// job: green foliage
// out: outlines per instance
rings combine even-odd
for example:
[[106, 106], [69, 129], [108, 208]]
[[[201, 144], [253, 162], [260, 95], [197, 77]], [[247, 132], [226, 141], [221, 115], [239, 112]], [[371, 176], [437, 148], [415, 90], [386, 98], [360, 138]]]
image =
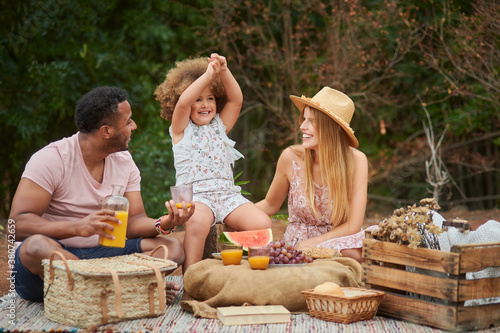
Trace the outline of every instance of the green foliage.
[[[237, 186], [241, 186], [250, 183], [250, 181], [236, 181], [241, 175], [244, 172], [242, 171], [235, 176], [234, 175], [235, 185]], [[244, 195], [250, 195], [252, 194], [242, 189], [241, 192]]]
[[271, 218], [273, 220], [282, 220], [287, 222], [288, 224], [288, 220], [289, 216], [288, 214], [278, 213], [279, 214], [272, 215]]
[[205, 23], [203, 12], [198, 9], [207, 5], [207, 1], [194, 1], [189, 4], [175, 1], [144, 0], [139, 4], [134, 1], [76, 1], [55, 0], [33, 1], [2, 2], [0, 33], [1, 53], [0, 105], [0, 121], [3, 125], [0, 138], [4, 143], [0, 149], [0, 160], [10, 162], [1, 164], [0, 173], [5, 180], [0, 185], [0, 216], [7, 216], [10, 203], [25, 164], [32, 153], [50, 142], [72, 134], [76, 131], [73, 120], [74, 108], [77, 101], [83, 94], [97, 86], [109, 85], [122, 87], [129, 92], [134, 119], [138, 125], [138, 129], [133, 135], [131, 150], [138, 165], [143, 168], [142, 173], [143, 200], [152, 215], [162, 211], [165, 193], [174, 176], [171, 148], [166, 133], [168, 124], [159, 117], [159, 106], [153, 95], [154, 89], [163, 79], [163, 75], [176, 61], [208, 49], [212, 41], [200, 38], [194, 25]]
[[[167, 122], [161, 119], [153, 92], [175, 62], [189, 57], [219, 52], [225, 56], [244, 93], [244, 106], [236, 127], [229, 133], [246, 159], [237, 161], [236, 170], [243, 170], [251, 181], [246, 187], [253, 194], [251, 200], [257, 201], [265, 195], [273, 176], [278, 156], [287, 145], [299, 142], [298, 112], [289, 99], [289, 94], [313, 96], [324, 84], [343, 91], [353, 98], [357, 110], [351, 123], [360, 142], [360, 148], [372, 161], [370, 193], [415, 201], [426, 193], [424, 164], [428, 148], [422, 129], [423, 105], [428, 109], [436, 133], [448, 124], [443, 158], [460, 186], [480, 189], [495, 186], [488, 193], [468, 192], [468, 196], [499, 195], [500, 178], [491, 174], [499, 169], [499, 119], [500, 53], [498, 44], [500, 15], [493, 0], [418, 1], [323, 1], [209, 0], [177, 1], [144, 0], [140, 3], [128, 0], [97, 1], [49, 0], [2, 1], [0, 16], [0, 141], [0, 175], [0, 216], [7, 216], [11, 200], [25, 164], [33, 152], [50, 142], [75, 133], [73, 114], [77, 99], [94, 87], [105, 85], [119, 86], [129, 91], [134, 120], [139, 124], [132, 138], [130, 149], [142, 173], [142, 192], [148, 215], [161, 215], [175, 177]], [[488, 178], [478, 181], [481, 174]]]
[[[247, 158], [244, 162], [253, 179], [271, 178], [275, 161], [285, 146], [297, 142], [297, 112], [287, 96], [294, 94], [312, 96], [324, 85], [344, 91], [355, 100], [357, 111], [351, 123], [359, 139], [361, 150], [366, 152], [373, 164], [373, 191], [389, 196], [417, 200], [428, 192], [424, 163], [429, 150], [421, 123], [425, 119], [422, 104], [429, 110], [436, 132], [448, 123], [450, 130], [445, 142], [452, 146], [461, 140], [472, 166], [478, 163], [469, 152], [476, 150], [468, 142], [475, 136], [498, 132], [500, 99], [498, 93], [500, 60], [498, 26], [500, 21], [495, 1], [347, 1], [251, 1], [216, 0], [214, 6], [215, 14], [208, 23], [207, 34], [219, 37], [223, 51], [235, 58], [229, 64], [243, 87], [248, 121], [237, 123], [235, 135]], [[457, 163], [456, 151], [449, 150], [445, 157], [453, 174], [460, 173], [461, 164]], [[251, 182], [252, 192], [262, 196], [258, 183]], [[499, 153], [499, 146], [488, 147], [479, 149]], [[499, 177], [494, 194], [499, 194]], [[484, 195], [477, 191], [473, 196]]]

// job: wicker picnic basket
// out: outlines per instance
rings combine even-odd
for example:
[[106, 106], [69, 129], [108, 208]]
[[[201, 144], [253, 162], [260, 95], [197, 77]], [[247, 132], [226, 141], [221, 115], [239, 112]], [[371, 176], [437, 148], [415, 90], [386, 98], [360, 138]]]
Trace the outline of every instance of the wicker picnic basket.
[[[66, 260], [61, 252], [56, 251], [51, 254], [50, 259], [43, 259], [45, 280], [44, 285], [44, 307], [46, 318], [59, 323], [84, 328], [131, 319], [159, 316], [164, 312], [166, 305], [165, 287], [166, 283], [165, 274], [177, 267], [176, 263], [167, 259], [167, 248], [163, 245], [154, 249], [150, 256], [138, 253], [114, 257], [82, 260]], [[151, 257], [160, 248], [164, 248], [164, 259]], [[53, 260], [56, 255], [63, 260]]]
[[361, 288], [343, 287], [345, 296], [315, 293], [312, 289], [301, 291], [306, 300], [310, 316], [320, 319], [330, 321], [347, 324], [353, 322], [371, 319], [375, 316], [376, 312], [384, 294], [383, 292]]

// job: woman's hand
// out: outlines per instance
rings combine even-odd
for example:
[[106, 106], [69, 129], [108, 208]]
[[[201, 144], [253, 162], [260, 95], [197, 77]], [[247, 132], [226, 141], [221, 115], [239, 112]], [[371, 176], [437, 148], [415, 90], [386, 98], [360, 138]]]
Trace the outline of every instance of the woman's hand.
[[295, 249], [297, 250], [301, 250], [305, 248], [315, 247], [321, 242], [319, 239], [315, 238], [311, 238], [306, 240], [305, 240], [296, 244]]

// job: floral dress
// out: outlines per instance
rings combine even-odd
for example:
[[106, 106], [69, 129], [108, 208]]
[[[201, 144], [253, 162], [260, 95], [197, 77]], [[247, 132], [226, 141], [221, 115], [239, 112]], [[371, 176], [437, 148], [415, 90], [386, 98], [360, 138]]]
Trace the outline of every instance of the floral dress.
[[[312, 210], [309, 206], [305, 197], [304, 172], [294, 160], [293, 162], [291, 180], [288, 198], [289, 225], [288, 225], [284, 235], [284, 241], [288, 244], [294, 246], [298, 243], [307, 239], [319, 236], [330, 231], [332, 227], [330, 221], [332, 210], [328, 203], [328, 186], [322, 187], [315, 183], [315, 202], [321, 215], [319, 219], [315, 217]], [[340, 251], [344, 249], [361, 248], [365, 233], [364, 229], [356, 230], [354, 234], [325, 241], [317, 245], [317, 247], [331, 248]]]

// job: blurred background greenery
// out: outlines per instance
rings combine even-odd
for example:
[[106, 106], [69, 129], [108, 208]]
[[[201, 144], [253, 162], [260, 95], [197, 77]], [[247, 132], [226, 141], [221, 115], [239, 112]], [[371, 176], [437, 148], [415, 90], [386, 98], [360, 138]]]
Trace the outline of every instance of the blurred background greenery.
[[142, 173], [142, 194], [149, 216], [158, 216], [165, 210], [163, 202], [169, 198], [168, 187], [175, 182], [168, 123], [159, 117], [159, 104], [152, 93], [176, 61], [217, 52], [225, 56], [244, 93], [244, 107], [236, 126], [229, 134], [246, 158], [236, 162], [235, 175], [243, 171], [238, 181], [249, 181], [244, 187], [253, 202], [263, 198], [272, 179], [279, 154], [286, 146], [298, 142], [298, 113], [289, 98], [289, 94], [313, 96], [324, 85], [346, 92], [354, 101], [357, 109], [351, 125], [371, 163], [371, 180], [369, 190], [369, 209], [413, 203], [424, 197], [436, 196], [444, 209], [463, 204], [470, 209], [498, 208], [500, 200], [500, 121], [499, 117], [500, 63], [500, 5], [496, 0], [473, 1], [408, 0], [392, 1], [367, 0], [305, 1], [292, 0], [132, 1], [108, 0], [34, 0], [14, 1], [0, 0], [0, 46], [0, 160], [0, 221], [7, 218], [12, 198], [25, 165], [31, 154], [50, 142], [72, 134], [76, 131], [73, 118], [76, 101], [94, 87], [108, 85], [122, 87], [128, 91], [138, 129], [133, 134], [130, 150]]

